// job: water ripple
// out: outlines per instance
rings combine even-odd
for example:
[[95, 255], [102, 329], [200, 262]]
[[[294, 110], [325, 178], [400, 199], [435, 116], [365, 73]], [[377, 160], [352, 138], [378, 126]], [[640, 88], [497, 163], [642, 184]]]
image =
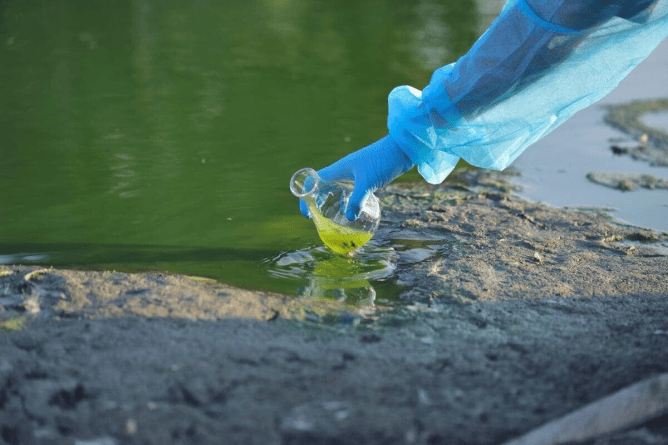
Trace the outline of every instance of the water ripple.
[[324, 246], [312, 247], [292, 252], [284, 252], [273, 258], [266, 261], [270, 263], [268, 270], [271, 276], [275, 278], [297, 280], [303, 282], [297, 291], [297, 295], [315, 298], [325, 298], [353, 304], [374, 305], [376, 292], [369, 280], [382, 280], [391, 277], [395, 271], [398, 258], [394, 248], [376, 246], [370, 243], [351, 256], [336, 255]]

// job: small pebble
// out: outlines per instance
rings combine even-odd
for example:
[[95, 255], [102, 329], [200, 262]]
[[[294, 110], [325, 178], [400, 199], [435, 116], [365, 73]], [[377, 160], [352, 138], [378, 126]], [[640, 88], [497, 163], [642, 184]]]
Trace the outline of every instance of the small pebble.
[[433, 343], [433, 338], [427, 336], [420, 338], [420, 342], [426, 345], [432, 345]]
[[537, 252], [534, 252], [533, 258], [535, 259], [538, 264], [542, 264], [543, 263], [543, 259], [541, 255]]
[[428, 406], [432, 403], [427, 393], [424, 389], [420, 388], [417, 391], [419, 403], [423, 405]]
[[137, 422], [135, 419], [129, 418], [126, 423], [125, 430], [128, 435], [132, 435], [136, 434], [137, 430]]

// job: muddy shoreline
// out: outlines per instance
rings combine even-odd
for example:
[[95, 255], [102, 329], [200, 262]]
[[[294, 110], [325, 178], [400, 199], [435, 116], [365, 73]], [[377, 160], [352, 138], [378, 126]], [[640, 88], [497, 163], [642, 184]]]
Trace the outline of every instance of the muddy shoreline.
[[[197, 278], [151, 273], [142, 274], [57, 270], [13, 265], [0, 268], [0, 444], [169, 444], [173, 443], [324, 444], [499, 444], [641, 380], [668, 372], [668, 234], [615, 223], [601, 209], [557, 209], [517, 198], [502, 176], [486, 172], [464, 172], [442, 186], [392, 185], [381, 194], [384, 220], [376, 239], [397, 253], [396, 278], [405, 288], [397, 308], [351, 306], [344, 303], [243, 290]], [[668, 412], [594, 442], [651, 444], [668, 443]], [[350, 323], [350, 314], [373, 323]], [[409, 248], [413, 240], [420, 240], [419, 248]]]
[[606, 123], [626, 133], [639, 142], [628, 144], [630, 143], [612, 144], [611, 149], [616, 155], [630, 155], [633, 159], [647, 162], [651, 165], [658, 166], [668, 166], [668, 135], [664, 129], [656, 128], [645, 124], [642, 119], [647, 114], [668, 110], [668, 98], [641, 100], [606, 107], [607, 112], [604, 118]]

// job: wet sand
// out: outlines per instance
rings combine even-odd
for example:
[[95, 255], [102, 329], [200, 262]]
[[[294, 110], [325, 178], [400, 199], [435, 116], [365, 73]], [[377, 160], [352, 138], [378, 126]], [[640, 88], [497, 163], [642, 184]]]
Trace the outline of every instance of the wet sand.
[[[197, 278], [154, 273], [141, 274], [57, 270], [13, 265], [0, 268], [0, 444], [175, 444], [179, 443], [314, 444], [494, 444], [510, 440], [636, 382], [668, 372], [668, 234], [614, 223], [601, 209], [556, 209], [515, 197], [502, 174], [467, 171], [441, 186], [390, 186], [380, 195], [385, 219], [375, 238], [397, 250], [397, 281], [406, 287], [396, 308], [347, 306], [343, 303], [243, 290]], [[668, 412], [662, 412], [594, 443], [668, 444]], [[351, 315], [368, 322], [350, 323]], [[413, 240], [420, 247], [404, 249]]]

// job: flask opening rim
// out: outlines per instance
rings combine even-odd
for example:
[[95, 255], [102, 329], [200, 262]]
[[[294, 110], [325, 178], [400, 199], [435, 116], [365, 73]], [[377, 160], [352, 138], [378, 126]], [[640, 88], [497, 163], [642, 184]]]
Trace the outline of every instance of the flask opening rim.
[[[294, 195], [301, 198], [310, 195], [316, 190], [317, 190], [320, 179], [317, 173], [314, 169], [306, 167], [299, 170], [293, 175], [290, 181], [290, 189], [293, 194]], [[306, 183], [309, 178], [313, 178], [308, 184]]]

